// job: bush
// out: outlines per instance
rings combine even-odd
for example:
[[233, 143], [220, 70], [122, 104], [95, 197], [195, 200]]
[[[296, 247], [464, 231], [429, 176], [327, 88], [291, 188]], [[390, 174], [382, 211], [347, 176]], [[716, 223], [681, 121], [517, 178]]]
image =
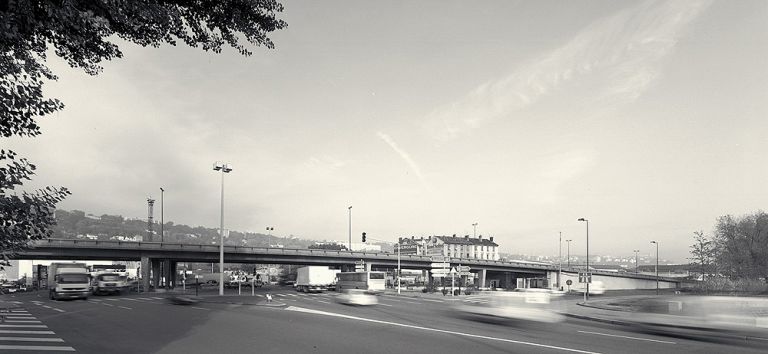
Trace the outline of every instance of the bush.
[[426, 288], [424, 288], [420, 291], [422, 291], [422, 293], [427, 293], [428, 292], [428, 288], [424, 287]]
[[470, 295], [472, 294], [472, 290], [471, 289], [467, 289], [465, 290], [464, 291], [465, 295]]
[[741, 279], [733, 280], [723, 277], [711, 277], [702, 282], [696, 284], [693, 290], [700, 293], [725, 294], [741, 293], [754, 294], [764, 293], [764, 292], [768, 291], [768, 286], [765, 281], [758, 279]]
[[442, 291], [442, 293], [445, 297], [446, 294], [447, 296], [448, 290], [444, 288], [440, 291]]

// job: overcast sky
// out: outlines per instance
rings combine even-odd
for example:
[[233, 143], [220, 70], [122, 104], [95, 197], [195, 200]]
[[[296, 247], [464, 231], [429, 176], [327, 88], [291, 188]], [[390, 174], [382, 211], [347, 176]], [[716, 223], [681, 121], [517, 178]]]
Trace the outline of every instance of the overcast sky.
[[391, 241], [400, 236], [470, 234], [476, 221], [478, 234], [495, 237], [503, 253], [558, 254], [558, 232], [571, 242], [571, 252], [584, 254], [585, 226], [578, 218], [590, 219], [590, 252], [619, 255], [648, 254], [655, 251], [649, 240], [659, 240], [661, 257], [684, 261], [695, 230], [710, 231], [718, 215], [750, 213], [766, 206], [768, 173], [768, 1], [438, 1], [428, 2], [292, 1], [284, 1], [287, 28], [272, 35], [276, 50], [258, 48], [248, 59], [229, 49], [219, 55], [185, 47], [144, 48], [123, 43], [124, 58], [106, 63], [104, 73], [93, 78], [55, 59], [49, 61], [61, 80], [46, 85], [46, 93], [64, 101], [66, 109], [42, 121], [43, 135], [33, 139], [13, 139], [6, 142], [40, 168], [32, 186], [63, 185], [74, 193], [59, 207], [94, 213], [146, 218], [146, 197], [160, 198], [160, 186], [165, 188], [165, 221], [217, 228], [219, 221], [220, 175], [211, 169], [216, 159], [232, 163], [235, 171], [225, 176], [225, 227], [234, 230], [260, 232], [273, 225], [275, 234], [317, 239], [347, 239], [347, 207], [352, 205], [352, 233]]

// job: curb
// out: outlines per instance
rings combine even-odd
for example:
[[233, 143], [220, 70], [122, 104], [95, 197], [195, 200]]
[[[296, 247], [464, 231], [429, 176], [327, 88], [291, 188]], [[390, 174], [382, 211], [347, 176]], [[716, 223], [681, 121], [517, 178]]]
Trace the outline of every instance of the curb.
[[628, 323], [623, 321], [607, 319], [587, 316], [568, 313], [562, 313], [564, 316], [578, 319], [591, 321], [611, 324], [618, 325], [628, 325]]
[[198, 302], [204, 303], [225, 304], [239, 305], [250, 306], [273, 307], [285, 307], [289, 306], [285, 303], [276, 301], [268, 302], [264, 301], [254, 302], [256, 303], [251, 302], [235, 301], [234, 300], [230, 301], [226, 300], [220, 301], [213, 301], [206, 299], [202, 299]]

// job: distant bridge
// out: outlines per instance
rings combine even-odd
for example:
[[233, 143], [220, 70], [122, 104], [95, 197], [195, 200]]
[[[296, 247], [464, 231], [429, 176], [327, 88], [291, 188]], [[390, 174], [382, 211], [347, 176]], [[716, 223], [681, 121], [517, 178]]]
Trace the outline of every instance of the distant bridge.
[[[32, 247], [19, 253], [15, 259], [56, 260], [88, 260], [141, 261], [143, 278], [147, 286], [151, 275], [158, 285], [160, 273], [164, 273], [166, 279], [173, 279], [177, 262], [219, 263], [219, 245], [187, 244], [154, 242], [108, 241], [52, 238], [35, 242]], [[224, 245], [224, 263], [284, 264], [332, 266], [347, 270], [353, 269], [356, 261], [364, 261], [367, 269], [392, 269], [397, 267], [398, 257], [396, 253], [378, 252], [322, 250], [316, 249], [295, 249], [237, 246], [228, 246]], [[554, 265], [544, 265], [534, 263], [452, 258], [448, 262], [452, 268], [460, 264], [471, 267], [472, 271], [478, 273], [480, 284], [508, 288], [516, 287], [515, 278], [531, 278], [548, 279], [551, 284], [556, 282], [558, 267]], [[400, 255], [401, 268], [426, 270], [431, 269], [432, 257], [417, 255]], [[644, 288], [650, 279], [656, 282], [653, 276], [593, 271], [592, 273], [610, 277], [630, 279], [630, 285], [633, 279]], [[676, 279], [663, 279], [666, 287], [678, 287], [680, 282]]]

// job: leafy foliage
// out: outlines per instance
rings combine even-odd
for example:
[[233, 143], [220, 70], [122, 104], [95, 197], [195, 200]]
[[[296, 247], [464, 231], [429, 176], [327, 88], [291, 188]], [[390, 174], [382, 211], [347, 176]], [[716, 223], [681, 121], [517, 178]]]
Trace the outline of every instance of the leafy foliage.
[[717, 249], [716, 258], [719, 272], [729, 277], [738, 279], [740, 278], [768, 280], [768, 214], [762, 211], [736, 218], [728, 214], [717, 219], [713, 240]]
[[[116, 37], [143, 46], [159, 47], [163, 43], [175, 45], [180, 41], [190, 46], [219, 53], [226, 44], [247, 57], [252, 54], [246, 44], [275, 48], [267, 33], [286, 27], [285, 22], [274, 17], [284, 8], [275, 0], [0, 0], [0, 137], [7, 138], [12, 136], [33, 137], [42, 133], [36, 119], [63, 109], [64, 105], [56, 99], [44, 97], [42, 88], [45, 81], [58, 79], [45, 64], [50, 46], [55, 54], [65, 60], [71, 67], [81, 68], [90, 75], [97, 75], [102, 69], [100, 62], [124, 56], [118, 46], [112, 42]], [[27, 245], [29, 241], [49, 236], [54, 222], [53, 211], [56, 204], [70, 193], [65, 189], [48, 187], [34, 192], [20, 192], [16, 191], [34, 172], [35, 166], [24, 159], [18, 159], [13, 151], [4, 150], [0, 155], [5, 167], [0, 168], [0, 243], [4, 257]]]
[[702, 275], [703, 280], [709, 274], [713, 273], [714, 271], [712, 266], [716, 255], [713, 241], [709, 238], [701, 231], [694, 232], [694, 237], [695, 243], [690, 246], [692, 258], [690, 256], [691, 263]]

